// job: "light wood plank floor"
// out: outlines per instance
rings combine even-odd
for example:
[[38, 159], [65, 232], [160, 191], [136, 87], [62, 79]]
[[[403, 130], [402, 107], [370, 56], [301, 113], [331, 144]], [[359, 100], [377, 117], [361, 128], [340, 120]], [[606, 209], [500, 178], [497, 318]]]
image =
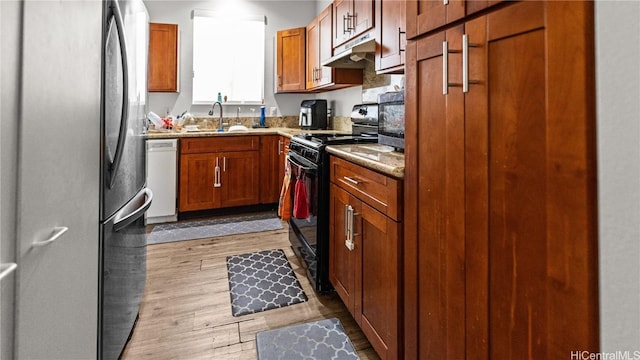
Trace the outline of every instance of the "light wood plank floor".
[[[288, 241], [287, 224], [283, 223], [285, 228], [282, 230], [152, 245], [147, 248], [147, 282], [137, 324], [121, 359], [257, 359], [255, 336], [257, 332], [302, 323], [335, 317], [339, 318], [361, 359], [379, 359], [359, 328], [336, 294], [318, 296], [311, 287]], [[232, 317], [226, 265], [226, 256], [276, 248], [283, 249], [289, 260], [309, 300], [303, 303], [238, 317]]]

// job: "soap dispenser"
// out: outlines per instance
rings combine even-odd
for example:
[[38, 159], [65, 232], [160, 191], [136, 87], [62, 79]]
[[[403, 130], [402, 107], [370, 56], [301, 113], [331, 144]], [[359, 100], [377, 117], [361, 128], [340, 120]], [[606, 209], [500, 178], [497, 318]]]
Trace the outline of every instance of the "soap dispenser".
[[260, 115], [259, 126], [262, 127], [266, 127], [266, 120], [265, 107], [263, 104], [260, 109]]

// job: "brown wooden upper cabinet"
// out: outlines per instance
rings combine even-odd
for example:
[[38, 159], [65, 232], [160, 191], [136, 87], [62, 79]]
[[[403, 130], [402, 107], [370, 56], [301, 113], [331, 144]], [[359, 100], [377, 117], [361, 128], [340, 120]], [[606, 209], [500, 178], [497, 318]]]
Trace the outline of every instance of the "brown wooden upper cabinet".
[[332, 5], [328, 5], [306, 28], [307, 39], [306, 50], [307, 71], [306, 74], [306, 86], [307, 90], [329, 90], [342, 88], [357, 85], [361, 85], [363, 81], [363, 74], [362, 69], [339, 69], [322, 66], [322, 61], [330, 58], [333, 54], [332, 37]]
[[277, 79], [276, 92], [303, 92], [306, 90], [305, 73], [305, 49], [306, 27], [297, 28], [278, 31], [276, 37], [276, 71]]
[[334, 48], [339, 46], [351, 39], [374, 27], [374, 0], [333, 0], [333, 33], [334, 31], [333, 44]]
[[149, 30], [148, 87], [148, 92], [178, 92], [178, 24], [170, 24], [150, 23]]
[[411, 39], [415, 37], [453, 22], [502, 1], [500, 0], [406, 0], [406, 13], [411, 14], [407, 20], [407, 29], [406, 31], [407, 39]]
[[376, 46], [375, 67], [377, 73], [403, 73], [405, 61], [406, 29], [405, 21], [406, 17], [406, 13], [405, 0], [376, 0], [375, 5], [376, 27], [376, 38], [377, 42]]

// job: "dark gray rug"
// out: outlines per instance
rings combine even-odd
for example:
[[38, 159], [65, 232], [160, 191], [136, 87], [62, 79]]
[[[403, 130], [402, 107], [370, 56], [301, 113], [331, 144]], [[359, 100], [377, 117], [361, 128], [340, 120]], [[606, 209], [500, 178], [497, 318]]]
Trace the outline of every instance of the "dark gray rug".
[[272, 330], [257, 333], [256, 337], [258, 357], [259, 360], [294, 359], [345, 359], [359, 359], [341, 324], [337, 318], [329, 319]]
[[307, 297], [295, 275], [283, 251], [279, 249], [275, 249], [226, 257], [231, 297], [232, 315], [239, 316], [282, 307], [307, 301]]
[[215, 237], [228, 235], [249, 233], [273, 230], [278, 230], [283, 228], [281, 220], [277, 216], [275, 212], [238, 215], [202, 220], [193, 220], [162, 224], [154, 226], [150, 234], [147, 239], [147, 244], [154, 244], [178, 241]]

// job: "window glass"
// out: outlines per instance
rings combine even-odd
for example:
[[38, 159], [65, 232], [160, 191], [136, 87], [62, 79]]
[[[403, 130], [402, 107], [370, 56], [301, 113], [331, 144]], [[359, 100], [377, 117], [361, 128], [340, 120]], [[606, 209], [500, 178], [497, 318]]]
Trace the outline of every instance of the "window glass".
[[194, 10], [193, 15], [193, 104], [211, 103], [217, 100], [218, 93], [227, 97], [227, 102], [236, 103], [259, 103], [263, 100], [265, 41], [265, 16], [240, 17], [203, 10]]

